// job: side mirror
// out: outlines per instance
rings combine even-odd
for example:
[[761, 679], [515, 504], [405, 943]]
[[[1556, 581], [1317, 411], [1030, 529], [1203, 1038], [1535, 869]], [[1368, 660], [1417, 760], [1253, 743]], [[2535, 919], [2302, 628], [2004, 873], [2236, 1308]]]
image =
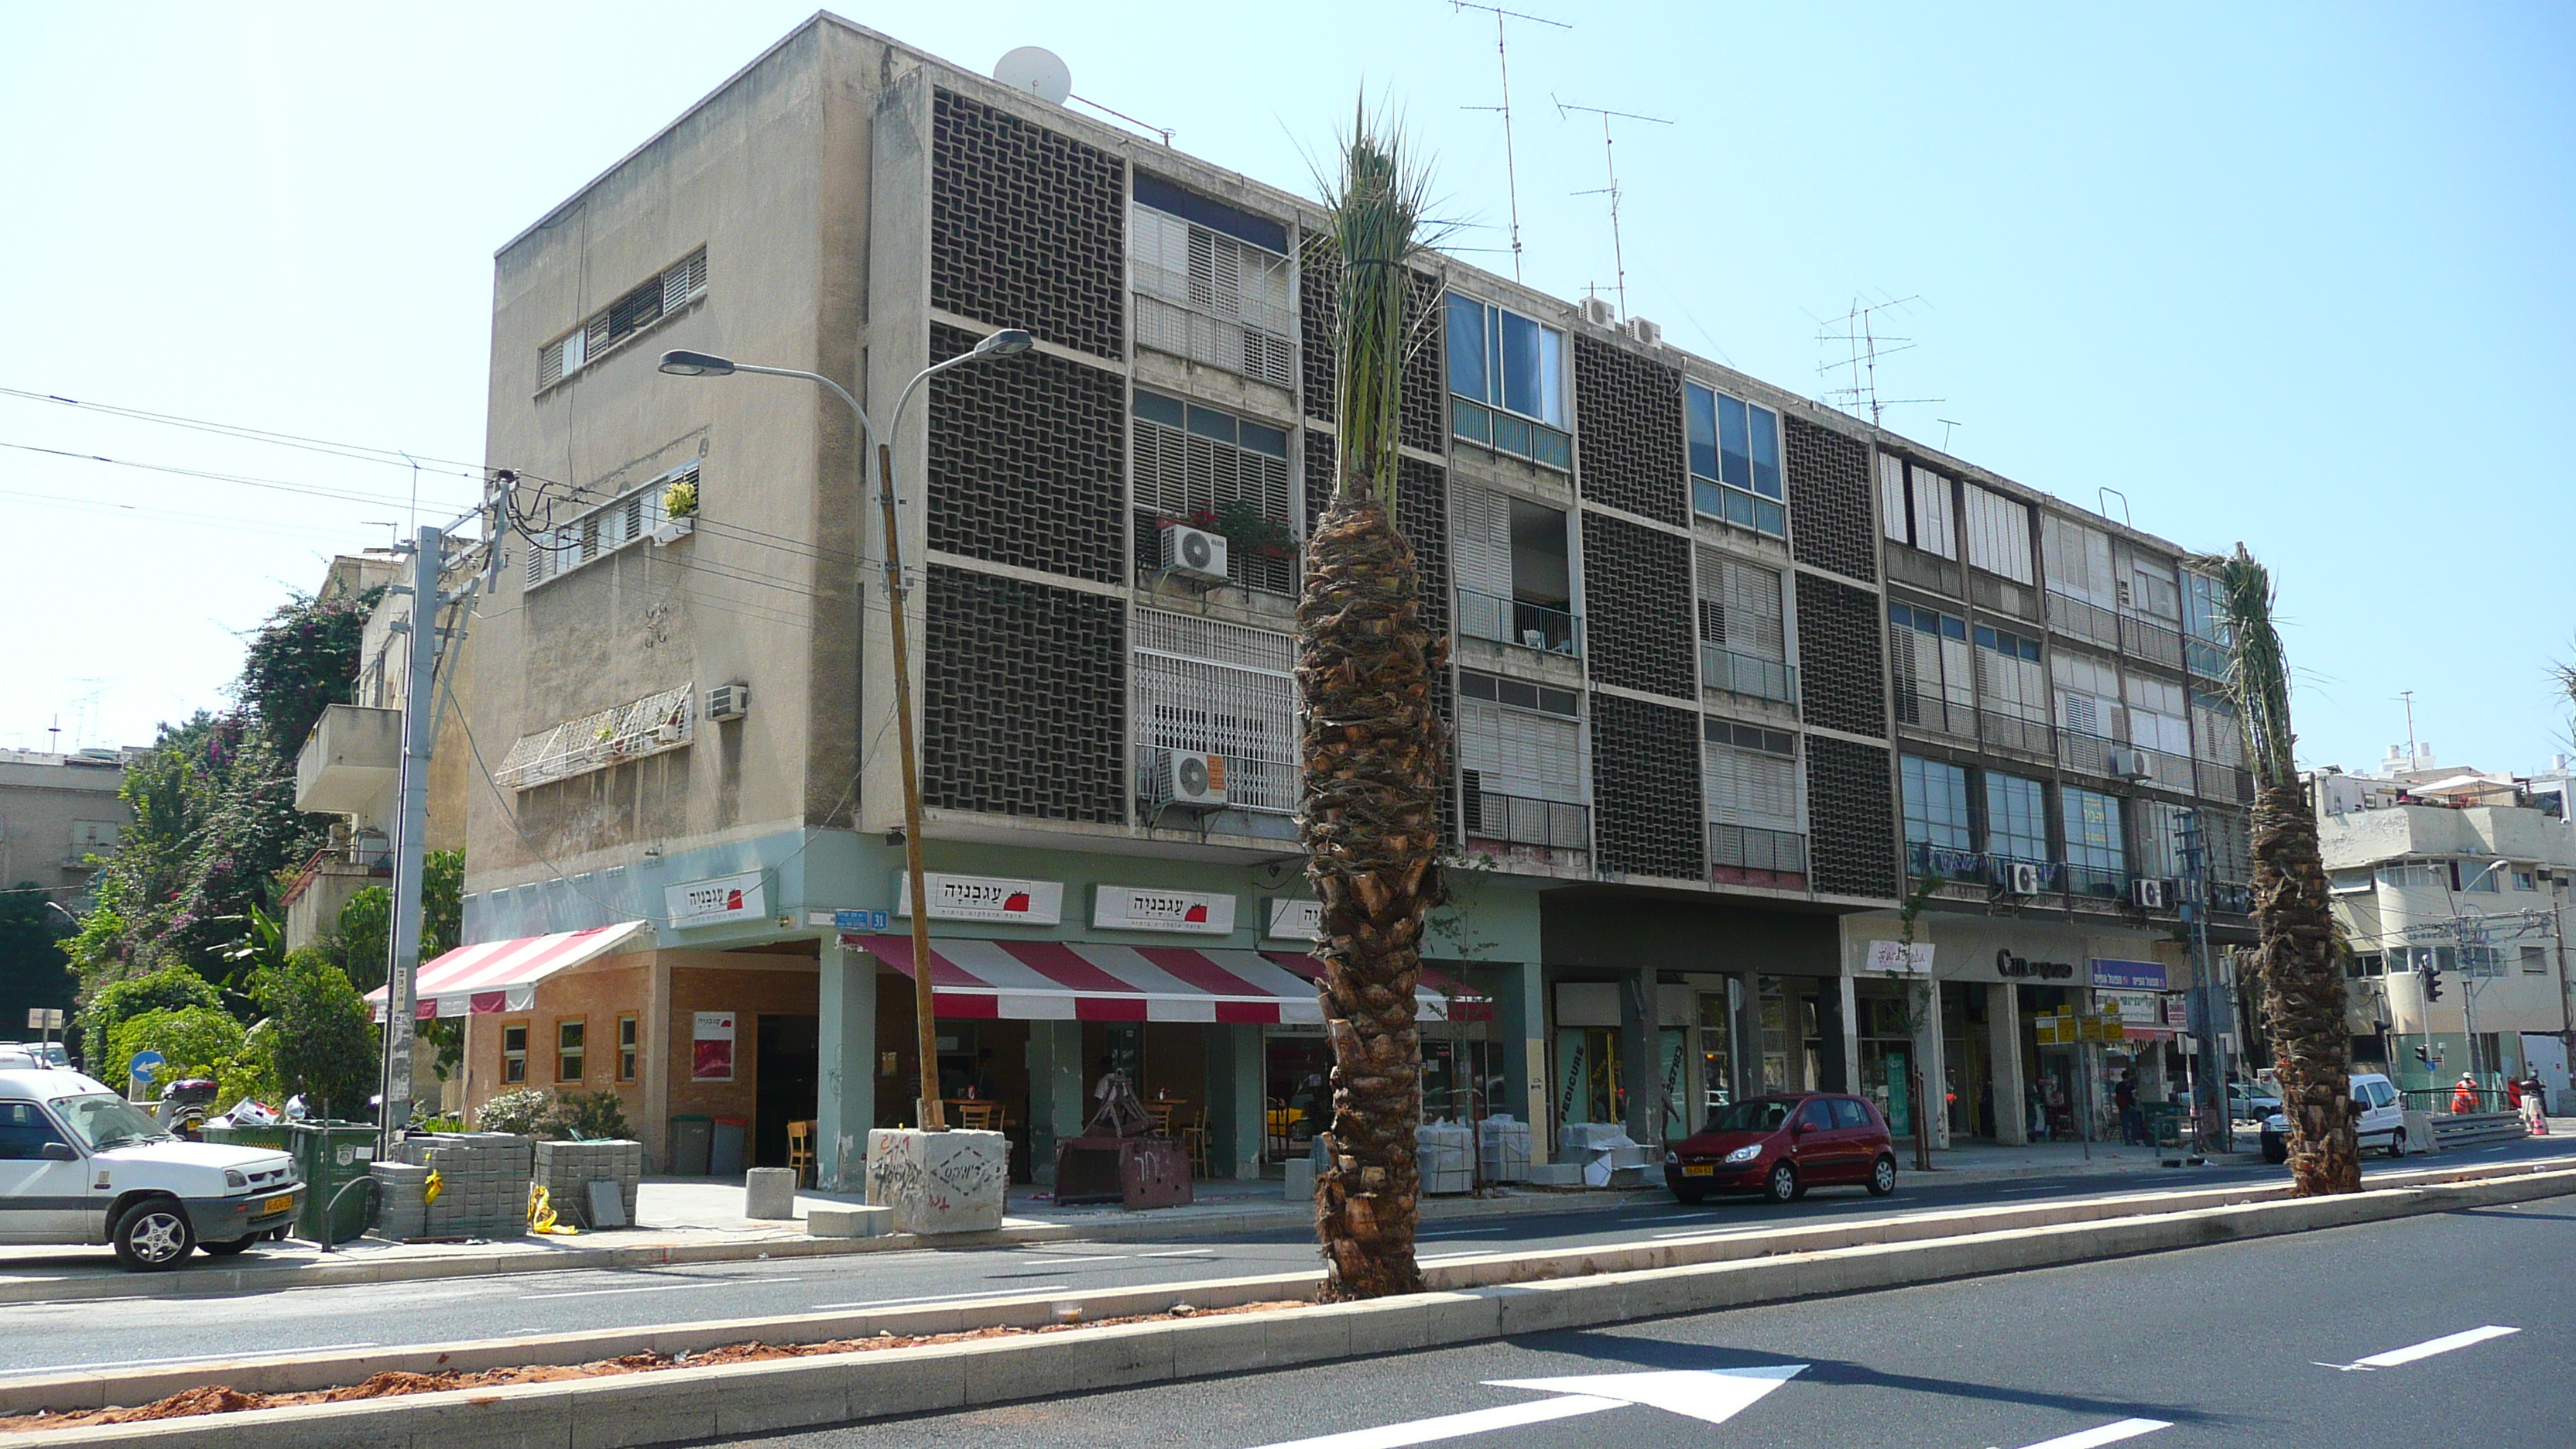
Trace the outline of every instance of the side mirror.
[[79, 1160], [79, 1154], [70, 1144], [59, 1141], [50, 1141], [42, 1145], [41, 1154], [42, 1160], [61, 1162], [75, 1162]]
[[1793, 1121], [1791, 1128], [1794, 1135], [1805, 1135], [1813, 1130], [1813, 1124], [1803, 1116]]

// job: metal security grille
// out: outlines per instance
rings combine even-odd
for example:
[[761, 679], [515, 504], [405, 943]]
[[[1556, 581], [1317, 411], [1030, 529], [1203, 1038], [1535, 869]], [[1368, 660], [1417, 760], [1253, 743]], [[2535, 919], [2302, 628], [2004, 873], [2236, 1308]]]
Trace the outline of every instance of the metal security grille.
[[1882, 656], [1876, 595], [1803, 572], [1795, 577], [1800, 663], [1799, 673], [1801, 717], [1810, 723], [1851, 733], [1883, 738], [1886, 734]]
[[537, 387], [544, 389], [603, 356], [605, 352], [686, 303], [706, 286], [706, 255], [703, 247], [627, 293], [572, 331], [540, 348]]
[[1126, 191], [1122, 162], [1110, 154], [946, 90], [934, 91], [931, 181], [931, 305], [997, 326], [1023, 327], [1041, 339], [1100, 357], [1124, 359], [1124, 274], [1122, 238]]
[[1606, 344], [1576, 335], [1572, 348], [1578, 444], [1577, 479], [1585, 499], [1677, 526], [1687, 526], [1689, 518], [1681, 372]]
[[1151, 771], [1163, 751], [1209, 752], [1224, 757], [1230, 807], [1280, 815], [1294, 812], [1299, 790], [1293, 636], [1167, 612], [1139, 609], [1134, 616], [1136, 717], [1141, 764]]
[[664, 502], [668, 490], [678, 482], [697, 483], [700, 466], [695, 464], [666, 475], [551, 529], [531, 533], [527, 538], [524, 583], [530, 588], [648, 537], [666, 521]]
[[1711, 865], [1720, 870], [1767, 872], [1773, 876], [1805, 874], [1807, 837], [1799, 833], [1712, 822], [1708, 827]]
[[1692, 617], [1691, 545], [1688, 540], [1588, 509], [1581, 518], [1587, 613], [1586, 655], [1592, 677], [1605, 683], [1684, 699], [1697, 698], [1695, 645]]
[[1292, 303], [1289, 259], [1139, 203], [1131, 208], [1129, 236], [1131, 278], [1135, 291], [1138, 344], [1287, 388], [1296, 385], [1294, 334], [1297, 318]]
[[1699, 726], [1695, 712], [1597, 693], [1592, 700], [1597, 853], [1603, 871], [1699, 881], [1704, 875]]
[[[1125, 387], [1117, 374], [1033, 351], [1002, 365], [951, 369], [929, 383], [929, 546], [946, 552], [1107, 583], [1119, 582], [1126, 529], [1124, 469]], [[956, 328], [933, 326], [930, 354], [942, 361], [970, 349], [976, 338]]]
[[1299, 299], [1303, 393], [1302, 403], [1305, 416], [1330, 423], [1336, 415], [1338, 290], [1341, 269], [1338, 252], [1326, 235], [1309, 233], [1301, 249]]
[[1866, 446], [1858, 441], [1792, 414], [1783, 416], [1787, 492], [1792, 520], [1792, 550], [1798, 561], [1867, 582], [1878, 579], [1876, 533], [1873, 522]]
[[1885, 749], [1813, 734], [1807, 738], [1807, 795], [1815, 889], [1829, 893], [1885, 899], [1898, 897], [1895, 820], [1889, 754]]
[[1128, 819], [1126, 650], [1125, 606], [1115, 598], [935, 565], [925, 570], [923, 796], [933, 808], [1115, 824]]
[[522, 737], [515, 743], [493, 775], [496, 782], [520, 791], [689, 745], [693, 736], [692, 684], [683, 684]]

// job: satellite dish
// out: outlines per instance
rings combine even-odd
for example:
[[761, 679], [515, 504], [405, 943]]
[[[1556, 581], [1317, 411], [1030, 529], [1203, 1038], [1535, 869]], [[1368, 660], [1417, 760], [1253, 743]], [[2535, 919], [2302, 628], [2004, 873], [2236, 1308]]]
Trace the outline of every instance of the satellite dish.
[[1038, 46], [1023, 46], [1010, 51], [997, 62], [993, 76], [999, 83], [1013, 90], [1034, 95], [1053, 104], [1063, 105], [1070, 96], [1071, 76], [1067, 64], [1052, 52]]

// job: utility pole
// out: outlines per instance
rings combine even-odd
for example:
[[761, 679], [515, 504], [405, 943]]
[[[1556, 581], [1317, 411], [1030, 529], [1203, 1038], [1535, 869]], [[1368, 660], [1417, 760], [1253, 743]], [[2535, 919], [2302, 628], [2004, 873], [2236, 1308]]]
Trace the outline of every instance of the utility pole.
[[440, 642], [438, 625], [445, 533], [437, 527], [421, 527], [413, 540], [410, 618], [395, 625], [408, 636], [395, 860], [394, 897], [380, 1124], [380, 1153], [388, 1156], [410, 1121], [415, 1030], [415, 984], [420, 955], [429, 768], [435, 725], [433, 690]]

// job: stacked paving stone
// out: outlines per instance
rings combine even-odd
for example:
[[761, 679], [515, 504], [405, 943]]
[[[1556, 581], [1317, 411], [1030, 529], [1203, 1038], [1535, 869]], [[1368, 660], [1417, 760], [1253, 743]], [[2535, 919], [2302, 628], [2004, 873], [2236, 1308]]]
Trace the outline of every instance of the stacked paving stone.
[[371, 1231], [377, 1236], [399, 1241], [427, 1236], [426, 1207], [424, 1198], [429, 1168], [403, 1163], [378, 1161], [372, 1165], [370, 1171], [381, 1191], [382, 1203], [377, 1222]]
[[[508, 1237], [525, 1233], [527, 1198], [534, 1165], [534, 1144], [529, 1137], [504, 1133], [414, 1134], [399, 1145], [400, 1163], [378, 1163], [373, 1170], [386, 1188], [386, 1209], [378, 1232], [387, 1237]], [[417, 1230], [404, 1232], [413, 1220], [400, 1208], [419, 1201], [431, 1169], [439, 1173], [442, 1194], [419, 1214]], [[419, 1176], [393, 1169], [411, 1167]]]
[[605, 1140], [597, 1141], [539, 1141], [534, 1146], [533, 1183], [546, 1188], [557, 1215], [588, 1231], [600, 1226], [591, 1219], [589, 1184], [600, 1179], [618, 1183], [626, 1226], [636, 1223], [638, 1189], [643, 1169], [643, 1148], [638, 1141]]

